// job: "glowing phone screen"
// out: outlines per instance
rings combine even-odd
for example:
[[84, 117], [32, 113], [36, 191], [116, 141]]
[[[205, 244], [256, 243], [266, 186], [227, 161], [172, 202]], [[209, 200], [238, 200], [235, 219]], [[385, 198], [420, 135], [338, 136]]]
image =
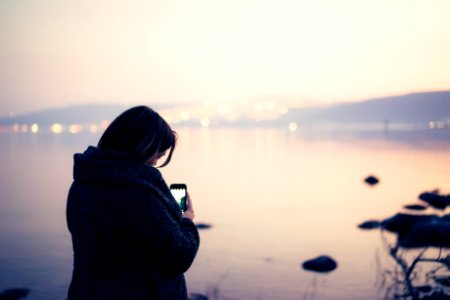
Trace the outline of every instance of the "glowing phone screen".
[[187, 210], [186, 209], [186, 189], [182, 188], [171, 188], [171, 192], [181, 209], [183, 211]]

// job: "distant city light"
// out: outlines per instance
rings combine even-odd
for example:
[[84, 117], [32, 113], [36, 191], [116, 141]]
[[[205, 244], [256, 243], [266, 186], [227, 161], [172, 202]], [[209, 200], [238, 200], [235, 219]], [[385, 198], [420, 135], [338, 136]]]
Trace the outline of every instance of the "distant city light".
[[256, 112], [260, 112], [263, 111], [264, 107], [263, 103], [259, 103], [259, 102], [255, 104], [254, 107]]
[[101, 128], [105, 129], [109, 126], [110, 122], [106, 120], [103, 120], [101, 124]]
[[186, 121], [190, 119], [191, 115], [189, 111], [183, 111], [181, 114], [181, 119], [184, 121]]
[[51, 131], [54, 133], [59, 134], [63, 132], [63, 127], [62, 125], [58, 123], [55, 123], [51, 125]]
[[274, 110], [276, 106], [274, 102], [273, 101], [269, 101], [265, 103], [265, 108], [269, 111], [270, 111]]
[[285, 106], [280, 106], [279, 109], [279, 113], [284, 114], [286, 114], [288, 112], [288, 108]]
[[98, 129], [98, 125], [94, 124], [91, 124], [89, 127], [89, 131], [92, 133], [97, 133], [99, 128]]
[[293, 122], [290, 122], [288, 126], [288, 129], [292, 132], [296, 131], [298, 128], [298, 127], [297, 123]]
[[240, 105], [244, 105], [248, 104], [248, 99], [244, 97], [239, 99], [238, 98], [238, 102]]
[[430, 121], [429, 124], [429, 129], [434, 129], [436, 127], [434, 122], [432, 121]]
[[27, 132], [28, 130], [28, 126], [24, 124], [24, 125], [21, 126], [21, 132]]
[[207, 107], [209, 107], [213, 105], [213, 100], [211, 99], [207, 99], [203, 101], [203, 105]]
[[227, 104], [220, 104], [219, 106], [218, 104], [217, 110], [219, 113], [220, 114], [225, 114], [229, 113], [231, 109], [230, 108]]
[[202, 118], [200, 122], [201, 126], [204, 127], [208, 127], [210, 124], [210, 120], [207, 118]]
[[20, 128], [19, 124], [14, 124], [13, 126], [13, 130], [14, 132], [18, 132], [20, 129]]
[[73, 134], [76, 134], [80, 132], [81, 130], [82, 129], [80, 125], [76, 124], [73, 124], [69, 126], [69, 132]]
[[38, 124], [35, 123], [31, 125], [31, 132], [35, 134], [36, 133], [39, 131], [39, 127]]

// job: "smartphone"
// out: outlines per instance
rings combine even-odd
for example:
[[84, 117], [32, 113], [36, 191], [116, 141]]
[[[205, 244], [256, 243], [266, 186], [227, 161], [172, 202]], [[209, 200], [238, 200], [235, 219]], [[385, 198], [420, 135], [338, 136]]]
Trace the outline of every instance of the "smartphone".
[[186, 211], [187, 207], [186, 198], [187, 200], [187, 188], [186, 184], [181, 184], [177, 183], [179, 184], [171, 184], [170, 186], [170, 190], [175, 199], [183, 212]]

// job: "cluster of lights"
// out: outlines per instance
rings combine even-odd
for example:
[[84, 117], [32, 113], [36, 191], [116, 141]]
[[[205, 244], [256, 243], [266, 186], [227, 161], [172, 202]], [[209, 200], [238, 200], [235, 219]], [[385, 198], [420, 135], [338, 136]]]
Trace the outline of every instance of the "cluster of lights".
[[437, 129], [445, 129], [449, 128], [450, 130], [450, 121], [445, 122], [443, 121], [436, 122], [432, 121], [430, 121], [428, 125], [428, 128], [432, 130]]
[[293, 132], [297, 130], [298, 128], [298, 126], [296, 122], [290, 122], [288, 125], [288, 127], [289, 131]]
[[[232, 123], [240, 121], [245, 121], [258, 122], [277, 119], [288, 112], [287, 106], [273, 101], [252, 101], [245, 98], [222, 101], [205, 101], [202, 105], [192, 106], [178, 106], [173, 108], [161, 110], [160, 114], [167, 122], [173, 125], [182, 124], [198, 125], [205, 128], [215, 124], [220, 124], [221, 121]], [[4, 127], [0, 126], [0, 132], [30, 132], [34, 134], [41, 132], [51, 132], [55, 134], [68, 133], [73, 134], [77, 134], [81, 132], [88, 132], [95, 133], [105, 129], [109, 125], [109, 121], [104, 121], [99, 124], [68, 124], [54, 123], [49, 126], [43, 126], [36, 123], [31, 124], [16, 124]], [[292, 132], [296, 131], [298, 128], [297, 122], [291, 122], [287, 125], [287, 129]]]
[[94, 134], [100, 131], [105, 129], [109, 125], [109, 121], [104, 121], [100, 124], [75, 124], [65, 125], [58, 123], [54, 123], [49, 126], [43, 126], [36, 123], [30, 124], [15, 124], [11, 126], [6, 126], [0, 127], [0, 132], [20, 132], [25, 133], [30, 132], [34, 134], [41, 132], [50, 132], [56, 134], [60, 134], [66, 132], [73, 134], [77, 134], [81, 132], [86, 131], [90, 132]]
[[207, 127], [219, 121], [236, 122], [242, 120], [258, 121], [272, 120], [276, 119], [282, 115], [287, 113], [288, 109], [285, 105], [279, 104], [274, 101], [251, 101], [244, 98], [242, 99], [235, 99], [217, 102], [209, 100], [198, 106], [194, 106], [178, 107], [161, 111], [161, 115], [171, 124], [180, 124], [188, 121], [192, 124], [198, 124], [203, 127]]

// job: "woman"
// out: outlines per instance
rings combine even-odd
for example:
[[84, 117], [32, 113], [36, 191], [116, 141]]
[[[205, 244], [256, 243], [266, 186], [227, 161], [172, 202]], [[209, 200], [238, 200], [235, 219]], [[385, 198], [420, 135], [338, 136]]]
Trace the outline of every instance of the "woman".
[[89, 299], [187, 299], [186, 285], [183, 273], [191, 266], [199, 246], [199, 234], [193, 222], [194, 214], [192, 202], [188, 195], [188, 206], [186, 211], [182, 213], [160, 173], [155, 167], [158, 160], [167, 153], [167, 159], [158, 167], [164, 167], [170, 162], [176, 143], [176, 134], [164, 120], [153, 110], [143, 105], [129, 109], [116, 118], [105, 131], [97, 147], [90, 147], [82, 154], [74, 154], [74, 180], [69, 192], [67, 206], [67, 224], [72, 237], [74, 256], [74, 267], [72, 279], [68, 294], [68, 300]]

